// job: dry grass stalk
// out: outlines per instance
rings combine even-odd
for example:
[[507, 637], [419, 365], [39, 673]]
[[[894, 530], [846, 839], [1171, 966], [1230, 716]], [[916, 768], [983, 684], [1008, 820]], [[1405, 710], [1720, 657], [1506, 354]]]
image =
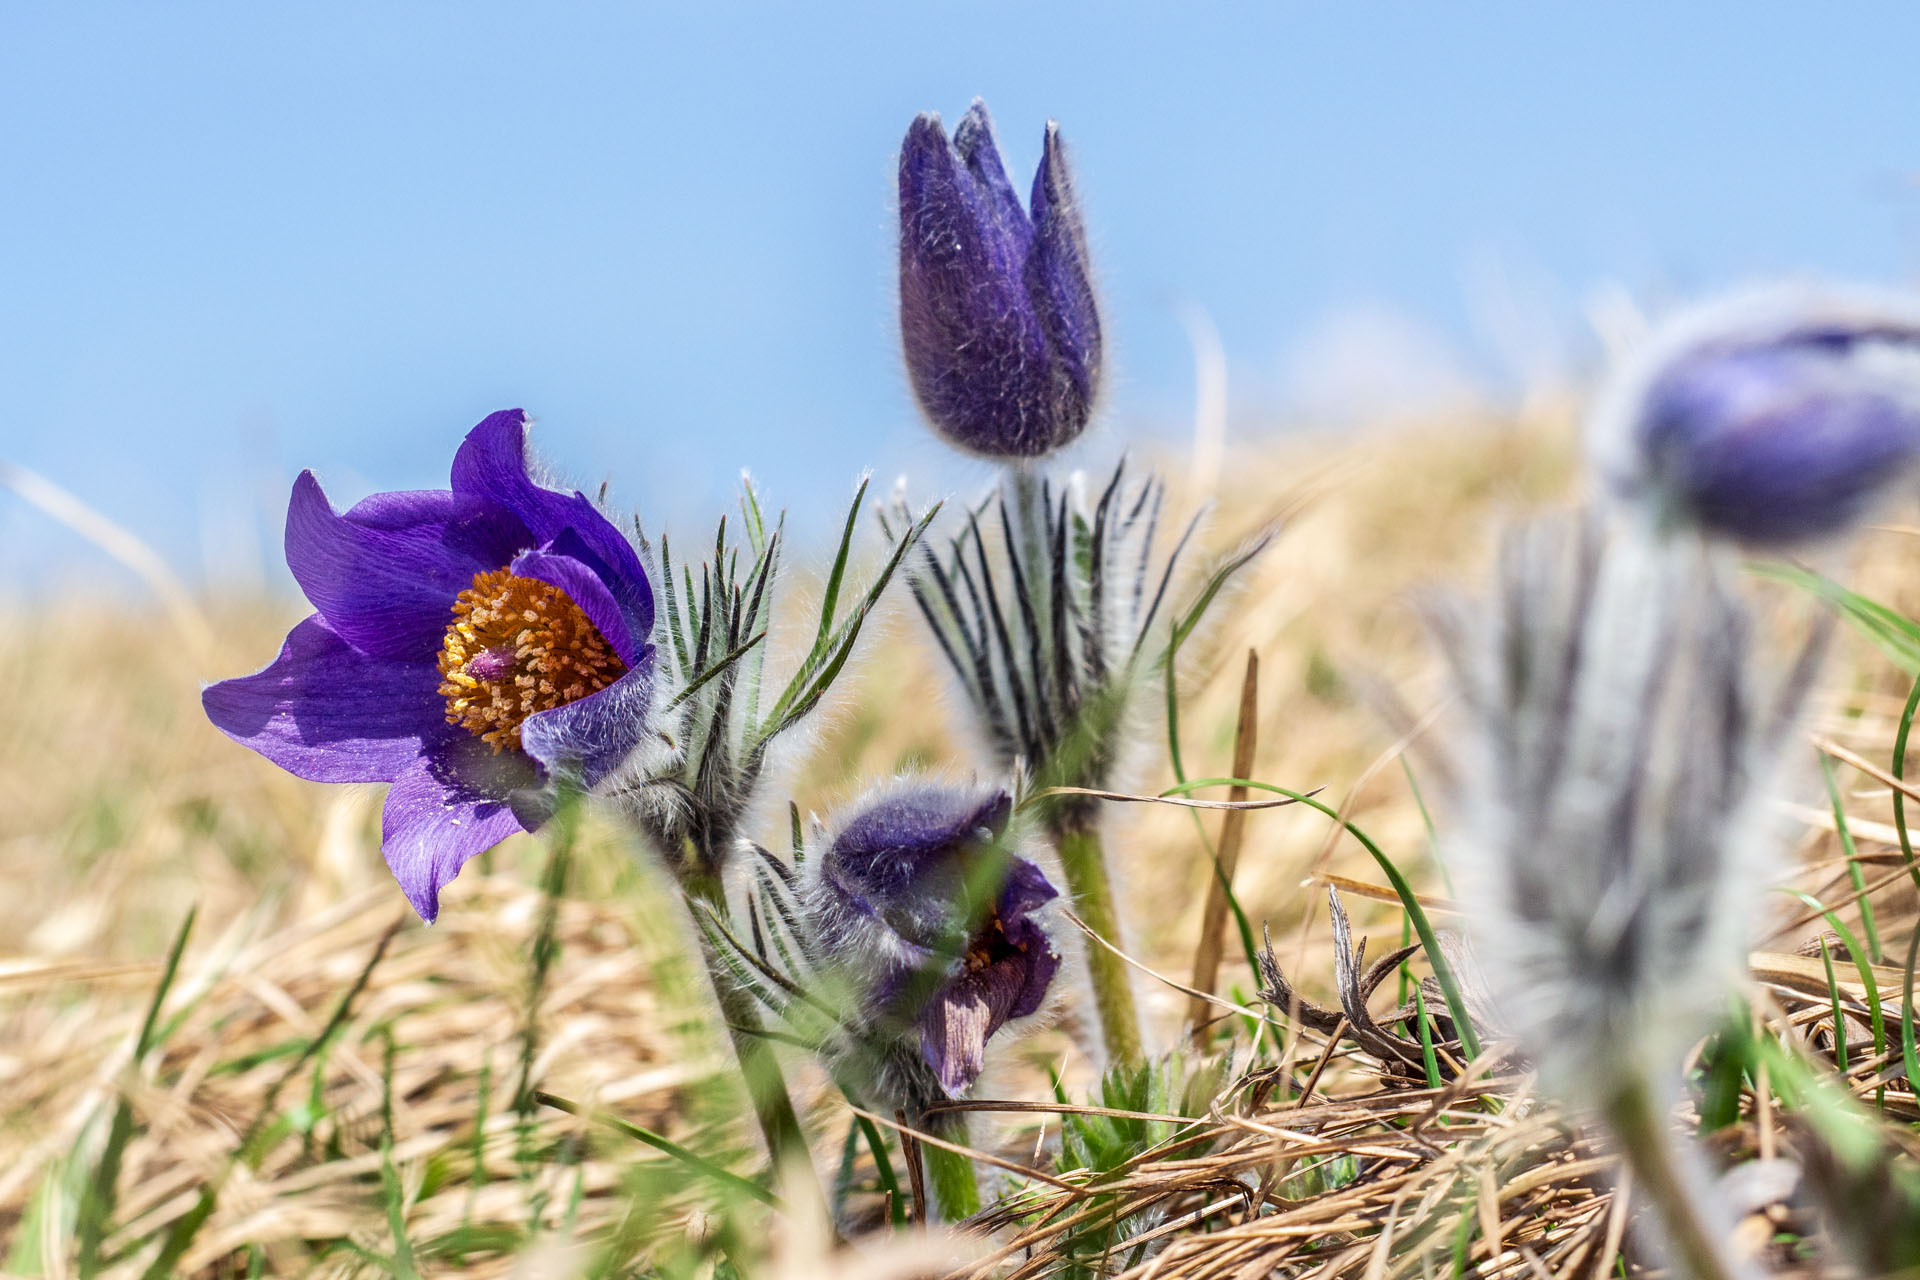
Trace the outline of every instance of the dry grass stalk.
[[[0, 851], [12, 887], [0, 909], [0, 1130], [0, 1238], [16, 1245], [33, 1211], [73, 1200], [54, 1174], [123, 1092], [139, 1122], [120, 1175], [120, 1210], [106, 1248], [189, 1213], [198, 1186], [231, 1166], [234, 1147], [297, 1045], [321, 1027], [402, 906], [379, 864], [364, 792], [332, 795], [244, 764], [198, 718], [196, 689], [210, 671], [182, 646], [155, 642], [166, 622], [125, 609], [65, 605], [0, 628], [0, 668], [32, 673], [0, 727]], [[1617, 1254], [1638, 1274], [1632, 1210], [1605, 1155], [1568, 1122], [1540, 1111], [1514, 1068], [1436, 1059], [1457, 1081], [1439, 1087], [1359, 1046], [1343, 1012], [1318, 1030], [1281, 1011], [1216, 999], [1214, 1011], [1252, 1017], [1269, 1065], [1229, 1081], [1200, 1119], [1152, 1112], [1170, 1135], [1098, 1184], [1035, 1153], [1066, 1115], [1126, 1111], [1031, 1101], [979, 1104], [1000, 1126], [982, 1145], [1004, 1163], [1046, 1174], [980, 1219], [984, 1250], [950, 1274], [1036, 1276], [1062, 1272], [1075, 1230], [1128, 1217], [1141, 1234], [1108, 1260], [1132, 1277], [1390, 1277], [1448, 1270], [1463, 1221], [1469, 1275], [1610, 1276]], [[631, 1229], [628, 1174], [676, 1167], [554, 1111], [516, 1112], [530, 948], [541, 923], [532, 845], [502, 848], [496, 876], [468, 868], [435, 929], [403, 928], [327, 1051], [286, 1091], [315, 1125], [229, 1180], [182, 1270], [228, 1276], [241, 1243], [262, 1244], [269, 1274], [299, 1274], [311, 1239], [391, 1247], [379, 1197], [387, 1066], [382, 1026], [393, 1032], [391, 1153], [406, 1194], [406, 1230], [425, 1243], [472, 1224], [554, 1228], [571, 1202], [575, 1235], [600, 1239]], [[1557, 409], [1536, 423], [1460, 424], [1363, 443], [1312, 474], [1317, 497], [1244, 587], [1232, 624], [1194, 638], [1196, 656], [1258, 646], [1265, 672], [1257, 687], [1219, 673], [1183, 689], [1185, 747], [1194, 776], [1225, 774], [1343, 790], [1340, 809], [1417, 874], [1426, 828], [1405, 787], [1348, 784], [1393, 759], [1378, 721], [1338, 674], [1359, 657], [1419, 706], [1432, 676], [1407, 588], [1477, 573], [1489, 510], [1564, 495], [1569, 452]], [[673, 989], [679, 925], [652, 907], [619, 849], [587, 850], [556, 916], [557, 959], [539, 1003], [532, 1081], [752, 1168], [736, 1117], [701, 1108], [718, 1043]], [[1829, 811], [1805, 810], [1800, 883], [1850, 919], [1870, 899], [1892, 954], [1917, 915], [1882, 770], [1910, 681], [1864, 646], [1851, 644], [1839, 676], [1847, 704], [1820, 732], [1869, 767], [1850, 774], [1845, 810], [1867, 891], [1852, 888]], [[1234, 888], [1250, 917], [1296, 939], [1286, 964], [1310, 998], [1334, 991], [1324, 887], [1340, 888], [1361, 931], [1398, 944], [1396, 897], [1352, 842], [1301, 806], [1227, 815], [1245, 823]], [[1830, 1063], [1847, 1044], [1846, 1089], [1893, 1116], [1920, 1116], [1893, 1041], [1875, 1052], [1866, 987], [1841, 947], [1830, 987], [1804, 912], [1753, 964], [1771, 1000], [1765, 1025]], [[792, 785], [804, 809], [846, 793], [854, 780], [952, 753], [945, 721], [893, 710], [938, 679], [928, 653], [900, 626]], [[1204, 921], [1208, 866], [1185, 812], [1134, 804], [1114, 835], [1146, 968], [1177, 966]], [[1309, 443], [1246, 452], [1218, 527], [1229, 534], [1298, 490]], [[170, 932], [196, 900], [203, 920], [166, 1010], [184, 1017], [140, 1064], [128, 1054]], [[1745, 1082], [1716, 1150], [1734, 1164], [1793, 1145], [1774, 1100]], [[1875, 534], [1850, 582], [1889, 607], [1920, 616], [1906, 534]], [[237, 651], [263, 651], [286, 619], [251, 606], [211, 610], [217, 632]], [[658, 1231], [696, 1231], [702, 1189], [674, 1171], [675, 1193], [648, 1206]], [[1032, 1057], [1082, 1097], [1088, 1073], [1058, 1034], [1033, 1041]], [[431, 1258], [434, 1274], [508, 1275], [518, 1260], [481, 1249]], [[1901, 969], [1870, 964], [1887, 1033], [1899, 1026]], [[998, 1093], [1045, 1098], [1044, 1074], [1015, 1064], [988, 1081]], [[1157, 982], [1148, 994], [1163, 1031], [1183, 1022], [1193, 997]], [[1217, 990], [1250, 992], [1259, 982], [1233, 948], [1222, 948]], [[1772, 1227], [1811, 1228], [1803, 1204], [1783, 1201], [1753, 1210]], [[851, 1223], [879, 1230], [886, 1206], [865, 1190], [849, 1204]], [[797, 1243], [770, 1273], [818, 1274], [814, 1253]], [[1269, 733], [1238, 733], [1239, 709], [1250, 698]], [[846, 1115], [814, 1098], [817, 1136]], [[1369, 1019], [1405, 1038], [1398, 1008]], [[1819, 1255], [1771, 1258], [1783, 1269], [1809, 1269]], [[565, 1159], [521, 1161], [530, 1147]]]

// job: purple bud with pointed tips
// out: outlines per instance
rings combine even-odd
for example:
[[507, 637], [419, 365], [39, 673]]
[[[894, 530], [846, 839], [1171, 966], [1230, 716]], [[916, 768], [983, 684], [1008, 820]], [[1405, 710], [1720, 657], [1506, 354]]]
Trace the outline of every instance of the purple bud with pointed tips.
[[1616, 489], [1629, 499], [1650, 503], [1662, 520], [1680, 519], [1714, 534], [1759, 547], [1786, 547], [1842, 533], [1869, 517], [1881, 497], [1920, 461], [1920, 306], [1896, 299], [1793, 290], [1745, 296], [1677, 321], [1618, 382], [1596, 418], [1596, 449]]
[[1057, 125], [1049, 124], [1028, 204], [1024, 208], [999, 155], [985, 104], [976, 99], [949, 141], [936, 114], [922, 113], [909, 128], [899, 160], [900, 318], [905, 359], [915, 394], [934, 429], [959, 448], [989, 456], [1027, 458], [1042, 456], [1074, 440], [1087, 426], [1099, 381], [1102, 353], [1100, 321], [1092, 287], [1086, 237]]
[[[1061, 962], [1041, 919], [1042, 908], [1058, 894], [1037, 864], [1004, 851], [1012, 804], [1004, 791], [904, 779], [888, 786], [840, 825], [815, 866], [803, 899], [823, 955], [851, 981], [868, 1029], [896, 1025], [907, 1067], [871, 1062], [866, 1068], [896, 1095], [917, 1091], [897, 1076], [937, 1082], [938, 1092], [951, 1097], [970, 1086], [983, 1069], [986, 1044], [1006, 1023], [1038, 1012]], [[988, 890], [984, 912], [970, 909], [983, 870], [995, 856], [1005, 859], [1000, 888]]]

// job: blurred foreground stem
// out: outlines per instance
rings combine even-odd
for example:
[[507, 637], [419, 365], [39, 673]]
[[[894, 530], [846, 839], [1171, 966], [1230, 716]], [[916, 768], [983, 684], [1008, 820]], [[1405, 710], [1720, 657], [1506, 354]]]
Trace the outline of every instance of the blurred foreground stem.
[[[704, 931], [695, 927], [703, 960], [726, 1026], [756, 1119], [764, 1137], [777, 1181], [791, 1172], [797, 1174], [791, 1194], [809, 1199], [824, 1219], [827, 1209], [808, 1147], [771, 1041], [765, 1036], [755, 998], [736, 982]], [[682, 880], [691, 907], [694, 899], [705, 903], [724, 916], [727, 911], [724, 889], [717, 877], [690, 874]]]
[[[1123, 947], [1113, 890], [1098, 830], [1088, 821], [1068, 821], [1056, 830], [1059, 856], [1077, 914], [1089, 928], [1116, 948]], [[1118, 953], [1087, 938], [1085, 952], [1106, 1053], [1111, 1063], [1135, 1063], [1142, 1057], [1142, 1039], [1127, 965]]]
[[1643, 1078], [1621, 1088], [1605, 1106], [1602, 1113], [1633, 1176], [1635, 1190], [1643, 1192], [1656, 1213], [1676, 1270], [1696, 1280], [1747, 1280], [1753, 1272], [1737, 1264], [1726, 1252], [1724, 1232], [1719, 1231], [1703, 1199], [1704, 1185], [1697, 1172], [1688, 1168], [1650, 1088]]

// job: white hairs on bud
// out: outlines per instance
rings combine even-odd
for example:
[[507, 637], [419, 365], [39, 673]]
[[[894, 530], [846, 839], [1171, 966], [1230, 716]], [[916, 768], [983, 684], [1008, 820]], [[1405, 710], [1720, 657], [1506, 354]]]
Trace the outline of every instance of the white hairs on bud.
[[1510, 531], [1501, 548], [1496, 596], [1479, 609], [1457, 604], [1435, 618], [1467, 723], [1448, 743], [1457, 821], [1443, 848], [1468, 904], [1477, 960], [1502, 1020], [1568, 1100], [1599, 1106], [1625, 1081], [1669, 1078], [1686, 1043], [1707, 1029], [1744, 973], [1746, 949], [1782, 849], [1764, 803], [1778, 781], [1818, 659], [1820, 630], [1782, 681], [1764, 683], [1754, 670], [1751, 621], [1716, 553], [1694, 540], [1646, 540], [1589, 512], [1574, 518], [1548, 518]]

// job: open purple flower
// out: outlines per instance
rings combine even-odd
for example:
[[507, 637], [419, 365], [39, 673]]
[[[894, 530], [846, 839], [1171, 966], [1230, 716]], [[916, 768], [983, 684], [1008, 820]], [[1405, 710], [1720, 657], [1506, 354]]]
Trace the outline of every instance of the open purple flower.
[[1102, 354], [1101, 326], [1091, 281], [1086, 237], [1057, 126], [1050, 122], [1027, 209], [1023, 207], [997, 151], [986, 106], [976, 99], [949, 141], [936, 113], [921, 114], [908, 131], [899, 159], [900, 317], [905, 358], [914, 391], [933, 426], [959, 448], [1000, 457], [1038, 457], [1076, 439], [1088, 422], [1098, 384]]
[[[891, 785], [836, 831], [806, 890], [807, 909], [821, 952], [853, 981], [868, 1026], [901, 1025], [940, 1088], [950, 1096], [968, 1088], [983, 1070], [986, 1042], [1008, 1022], [1038, 1012], [1061, 961], [1038, 915], [1058, 893], [1035, 863], [1001, 851], [1012, 809], [1006, 792], [909, 780]], [[1002, 878], [998, 888], [978, 881], [996, 870]]]
[[1598, 418], [1601, 447], [1618, 455], [1604, 460], [1619, 490], [1708, 531], [1756, 546], [1786, 546], [1843, 532], [1868, 516], [1881, 495], [1920, 462], [1920, 309], [1890, 300], [1794, 290], [1739, 297], [1680, 320], [1620, 382]]
[[435, 920], [440, 890], [470, 858], [520, 830], [535, 830], [549, 813], [556, 777], [590, 788], [617, 769], [645, 734], [654, 672], [652, 589], [633, 546], [584, 494], [547, 489], [529, 475], [526, 414], [512, 409], [491, 415], [470, 432], [452, 463], [451, 490], [379, 493], [336, 513], [310, 471], [295, 481], [284, 538], [288, 566], [316, 612], [292, 629], [277, 660], [258, 674], [219, 682], [203, 691], [204, 710], [220, 730], [297, 776], [321, 782], [391, 782], [383, 816], [383, 854], [409, 900], [425, 921]]

